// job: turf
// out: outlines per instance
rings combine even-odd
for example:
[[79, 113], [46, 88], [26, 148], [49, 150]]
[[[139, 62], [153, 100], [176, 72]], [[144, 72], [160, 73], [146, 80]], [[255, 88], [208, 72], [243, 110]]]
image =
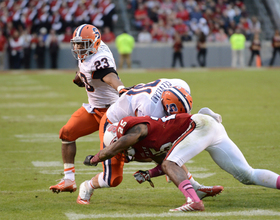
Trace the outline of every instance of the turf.
[[[247, 186], [240, 183], [227, 173], [222, 170], [213, 162], [208, 153], [204, 152], [194, 158], [187, 166], [197, 181], [205, 185], [223, 185], [225, 189], [223, 193], [216, 197], [203, 199], [206, 211], [197, 213], [170, 214], [167, 210], [184, 204], [184, 198], [174, 185], [166, 182], [164, 177], [159, 177], [154, 179], [155, 188], [151, 188], [148, 183], [138, 184], [134, 179], [132, 175], [136, 170], [152, 168], [153, 164], [144, 164], [133, 163], [125, 165], [123, 182], [116, 188], [96, 190], [89, 206], [83, 206], [75, 203], [79, 192], [54, 194], [47, 189], [63, 176], [60, 142], [58, 135], [59, 130], [66, 122], [74, 111], [80, 107], [83, 102], [87, 102], [87, 97], [83, 88], [79, 88], [72, 83], [75, 70], [71, 71], [27, 71], [5, 72], [0, 73], [0, 145], [1, 149], [0, 162], [0, 219], [44, 219], [48, 220], [61, 219], [188, 219], [280, 219], [279, 202], [280, 194], [278, 190], [255, 186]], [[145, 83], [160, 78], [180, 78], [185, 80], [190, 86], [194, 103], [192, 113], [196, 113], [201, 108], [206, 106], [219, 113], [223, 116], [223, 122], [230, 137], [239, 147], [252, 167], [268, 169], [280, 174], [279, 158], [280, 154], [280, 119], [280, 91], [279, 87], [280, 79], [279, 69], [234, 69], [187, 69], [183, 70], [119, 70], [120, 77], [127, 87], [141, 82]], [[93, 134], [79, 140], [76, 158], [76, 179], [77, 185], [101, 171], [101, 166], [93, 167], [85, 167], [82, 163], [86, 155], [96, 153], [99, 147], [98, 134]]]

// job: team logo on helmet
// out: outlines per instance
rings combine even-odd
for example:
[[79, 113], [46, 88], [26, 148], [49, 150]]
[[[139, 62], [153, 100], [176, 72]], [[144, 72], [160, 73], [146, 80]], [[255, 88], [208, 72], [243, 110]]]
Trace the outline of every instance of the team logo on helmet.
[[176, 86], [165, 89], [163, 92], [161, 98], [164, 109], [167, 115], [182, 113], [190, 113], [192, 108], [192, 98], [190, 94], [183, 88], [181, 87]]
[[118, 123], [113, 123], [115, 124], [112, 124], [108, 126], [107, 127], [105, 133], [104, 132], [103, 142], [105, 146], [109, 146], [110, 145], [118, 140], [117, 135], [117, 127]]

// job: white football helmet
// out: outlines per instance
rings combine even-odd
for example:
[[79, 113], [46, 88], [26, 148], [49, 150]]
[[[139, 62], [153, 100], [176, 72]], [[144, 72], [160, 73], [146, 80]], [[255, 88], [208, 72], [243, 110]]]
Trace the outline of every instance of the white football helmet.
[[118, 123], [116, 123], [108, 125], [104, 134], [103, 140], [103, 144], [104, 143], [106, 147], [110, 145], [118, 140], [117, 135], [117, 127]]

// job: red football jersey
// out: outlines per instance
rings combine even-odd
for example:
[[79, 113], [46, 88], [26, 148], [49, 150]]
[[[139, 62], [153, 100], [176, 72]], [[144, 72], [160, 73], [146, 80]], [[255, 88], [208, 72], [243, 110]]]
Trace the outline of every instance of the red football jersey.
[[191, 122], [191, 115], [185, 113], [181, 113], [183, 114], [173, 115], [161, 118], [156, 118], [148, 116], [140, 117], [135, 117], [129, 116], [122, 119], [119, 123], [117, 127], [117, 134], [118, 138], [126, 134], [127, 131], [135, 125], [145, 123], [148, 127], [148, 134], [145, 139], [142, 140], [132, 146], [135, 150], [135, 159], [139, 159], [152, 158], [166, 152], [170, 149], [172, 143], [185, 132], [188, 128]]

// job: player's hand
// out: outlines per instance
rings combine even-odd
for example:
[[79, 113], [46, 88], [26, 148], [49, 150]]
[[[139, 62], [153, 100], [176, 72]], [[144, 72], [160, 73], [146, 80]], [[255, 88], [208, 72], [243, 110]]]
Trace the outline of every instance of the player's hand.
[[148, 170], [144, 171], [140, 170], [136, 172], [135, 171], [134, 176], [135, 180], [140, 184], [146, 181], [148, 181], [153, 188], [154, 186], [154, 185], [150, 178], [150, 175]]
[[83, 165], [92, 166], [96, 166], [97, 164], [98, 163], [93, 164], [91, 163], [91, 159], [95, 156], [91, 155], [90, 155], [86, 156], [86, 157], [83, 163], [85, 164]]
[[134, 86], [122, 88], [121, 90], [119, 90], [118, 94], [119, 92], [119, 97], [125, 93], [126, 92], [135, 87], [135, 84]]
[[78, 86], [81, 87], [85, 87], [85, 85], [81, 78], [80, 72], [76, 72], [76, 75], [74, 79], [73, 78], [73, 82]]

